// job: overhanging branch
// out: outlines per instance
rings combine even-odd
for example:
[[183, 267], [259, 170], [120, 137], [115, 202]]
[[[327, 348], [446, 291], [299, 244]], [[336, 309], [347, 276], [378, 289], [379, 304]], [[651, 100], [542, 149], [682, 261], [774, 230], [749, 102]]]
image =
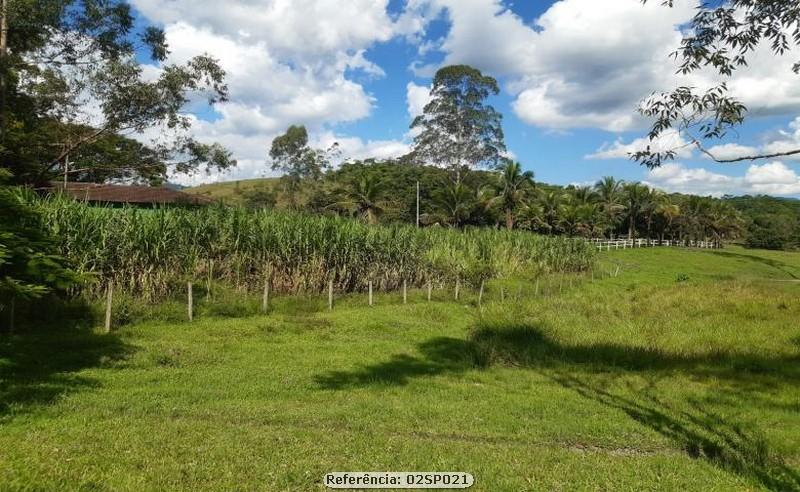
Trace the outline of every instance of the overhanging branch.
[[714, 161], [720, 163], [732, 163], [746, 161], [753, 161], [763, 159], [769, 159], [773, 158], [791, 156], [800, 154], [800, 149], [798, 149], [782, 152], [767, 154], [763, 154], [724, 159], [717, 158], [709, 150], [705, 149], [699, 141], [694, 138], [692, 143], [698, 148], [698, 150]]

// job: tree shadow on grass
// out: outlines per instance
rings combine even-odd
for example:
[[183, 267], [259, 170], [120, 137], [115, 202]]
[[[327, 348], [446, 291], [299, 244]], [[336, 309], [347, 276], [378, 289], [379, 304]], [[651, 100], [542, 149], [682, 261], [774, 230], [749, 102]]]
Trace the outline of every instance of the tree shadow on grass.
[[97, 334], [85, 329], [63, 328], [59, 330], [49, 329], [42, 331], [0, 336], [0, 423], [15, 416], [51, 404], [63, 395], [82, 390], [96, 387], [100, 384], [95, 379], [76, 373], [87, 368], [109, 366], [126, 357], [132, 352], [132, 347], [124, 343], [116, 334]]
[[404, 384], [416, 377], [458, 372], [495, 365], [546, 369], [574, 366], [584, 371], [610, 372], [614, 373], [637, 372], [665, 373], [681, 371], [696, 377], [709, 377], [725, 379], [742, 389], [757, 388], [761, 390], [789, 385], [800, 386], [800, 355], [767, 356], [758, 354], [721, 352], [691, 355], [678, 354], [656, 349], [607, 343], [580, 345], [563, 344], [545, 334], [548, 330], [525, 324], [495, 326], [478, 326], [467, 340], [447, 337], [432, 338], [417, 346], [418, 356], [403, 354], [396, 355], [387, 361], [361, 367], [351, 371], [330, 371], [316, 377], [316, 381], [323, 389], [338, 389], [375, 384]]
[[421, 344], [417, 347], [423, 356], [419, 357], [403, 354], [394, 355], [389, 360], [350, 371], [331, 371], [317, 376], [315, 380], [321, 388], [335, 390], [353, 387], [373, 385], [405, 385], [413, 378], [436, 375], [449, 372], [461, 372], [474, 365], [474, 360], [471, 343], [467, 340], [445, 337], [436, 337]]
[[322, 389], [337, 390], [375, 385], [403, 385], [415, 378], [457, 373], [497, 365], [535, 369], [558, 384], [600, 404], [622, 411], [637, 422], [669, 438], [694, 459], [702, 459], [772, 490], [800, 490], [800, 475], [770, 449], [766, 439], [753, 430], [705, 409], [703, 404], [691, 401], [674, 404], [659, 399], [657, 390], [630, 388], [617, 394], [608, 389], [608, 378], [623, 380], [625, 375], [637, 374], [646, 378], [664, 378], [674, 374], [685, 377], [722, 379], [746, 399], [747, 395], [788, 388], [796, 389], [800, 380], [800, 355], [769, 356], [757, 354], [720, 352], [711, 354], [685, 355], [638, 347], [612, 344], [566, 345], [547, 335], [548, 330], [528, 324], [479, 324], [467, 340], [442, 337], [433, 338], [417, 346], [419, 355], [395, 355], [387, 361], [361, 367], [351, 371], [331, 371], [318, 376], [315, 381]]
[[715, 251], [710, 254], [723, 257], [749, 261], [763, 264], [776, 269], [789, 276], [794, 279], [800, 279], [794, 272], [790, 271], [790, 269], [797, 269], [797, 267], [774, 259], [767, 258], [751, 255], [722, 251]]
[[750, 429], [706, 409], [697, 401], [690, 401], [687, 408], [678, 408], [658, 398], [657, 393], [645, 391], [640, 400], [616, 394], [589, 380], [561, 372], [553, 374], [552, 379], [567, 388], [572, 389], [582, 396], [623, 412], [636, 421], [670, 439], [692, 458], [705, 460], [716, 466], [744, 477], [770, 490], [783, 491], [800, 491], [800, 472], [785, 464], [782, 458], [771, 450], [766, 438], [755, 429]]

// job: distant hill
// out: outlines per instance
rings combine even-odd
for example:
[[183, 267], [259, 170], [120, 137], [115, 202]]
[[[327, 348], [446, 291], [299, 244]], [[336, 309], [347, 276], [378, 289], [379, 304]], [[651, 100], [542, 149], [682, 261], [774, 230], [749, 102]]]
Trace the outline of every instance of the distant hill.
[[247, 204], [247, 197], [257, 193], [261, 193], [274, 194], [279, 184], [279, 178], [256, 178], [244, 180], [231, 181], [201, 185], [183, 190], [184, 192], [208, 197], [226, 204], [235, 206]]
[[735, 207], [748, 221], [748, 231], [746, 243], [749, 247], [772, 249], [800, 249], [800, 200], [788, 198], [780, 198], [764, 195], [754, 196], [727, 197], [723, 198]]

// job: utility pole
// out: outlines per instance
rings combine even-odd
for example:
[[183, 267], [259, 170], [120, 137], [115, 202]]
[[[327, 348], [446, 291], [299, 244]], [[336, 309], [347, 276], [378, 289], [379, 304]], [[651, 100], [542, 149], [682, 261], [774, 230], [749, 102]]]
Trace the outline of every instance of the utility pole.
[[420, 224], [420, 185], [419, 180], [417, 180], [416, 185], [416, 227], [419, 228]]

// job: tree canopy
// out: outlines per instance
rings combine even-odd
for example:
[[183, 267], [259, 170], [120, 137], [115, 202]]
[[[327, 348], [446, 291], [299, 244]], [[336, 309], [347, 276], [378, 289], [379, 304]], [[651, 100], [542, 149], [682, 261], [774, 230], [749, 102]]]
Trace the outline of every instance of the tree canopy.
[[498, 94], [499, 88], [496, 80], [465, 64], [440, 68], [434, 76], [431, 93], [431, 101], [424, 107], [423, 114], [415, 117], [410, 128], [419, 132], [414, 140], [414, 155], [421, 162], [442, 166], [451, 170], [455, 176], [456, 181], [460, 181], [463, 170], [478, 167], [490, 167], [496, 165], [506, 148], [501, 124], [503, 116], [485, 101], [489, 96]]
[[[800, 154], [800, 148], [775, 153], [746, 155], [727, 159], [719, 158], [706, 148], [705, 142], [723, 138], [745, 121], [747, 108], [728, 92], [726, 81], [739, 68], [748, 64], [748, 58], [761, 43], [768, 43], [774, 56], [781, 56], [790, 51], [792, 46], [800, 46], [800, 4], [795, 0], [731, 0], [727, 2], [704, 0], [691, 21], [680, 46], [673, 56], [680, 61], [679, 73], [688, 74], [707, 67], [719, 74], [724, 81], [715, 87], [699, 91], [695, 87], [683, 86], [668, 92], [654, 93], [640, 105], [640, 113], [653, 121], [648, 137], [652, 142], [673, 129], [706, 156], [718, 162], [736, 162]], [[660, 167], [664, 161], [673, 160], [680, 148], [655, 150], [649, 146], [645, 149], [631, 153], [631, 158], [650, 168]], [[675, 0], [662, 0], [663, 6], [672, 7]], [[800, 61], [793, 66], [794, 73], [800, 73]]]
[[[136, 21], [128, 2], [112, 0], [3, 0], [0, 4], [0, 19], [5, 27], [0, 38], [0, 166], [11, 170], [18, 182], [44, 182], [62, 173], [66, 158], [76, 156], [84, 146], [95, 144], [94, 154], [104, 146], [104, 177], [150, 180], [156, 175], [165, 176], [168, 166], [179, 172], [193, 172], [204, 167], [224, 169], [236, 164], [230, 153], [218, 145], [197, 142], [188, 132], [192, 119], [184, 110], [188, 102], [203, 96], [210, 104], [227, 99], [226, 75], [215, 59], [205, 55], [195, 57], [183, 64], [166, 63], [168, 48], [162, 30]], [[139, 147], [146, 159], [123, 162], [131, 153], [132, 144], [121, 139], [155, 127], [168, 138], [153, 144], [149, 150]], [[94, 166], [82, 166], [68, 172], [78, 178], [96, 178], [85, 168]], [[156, 65], [146, 71], [141, 61], [143, 56]]]

